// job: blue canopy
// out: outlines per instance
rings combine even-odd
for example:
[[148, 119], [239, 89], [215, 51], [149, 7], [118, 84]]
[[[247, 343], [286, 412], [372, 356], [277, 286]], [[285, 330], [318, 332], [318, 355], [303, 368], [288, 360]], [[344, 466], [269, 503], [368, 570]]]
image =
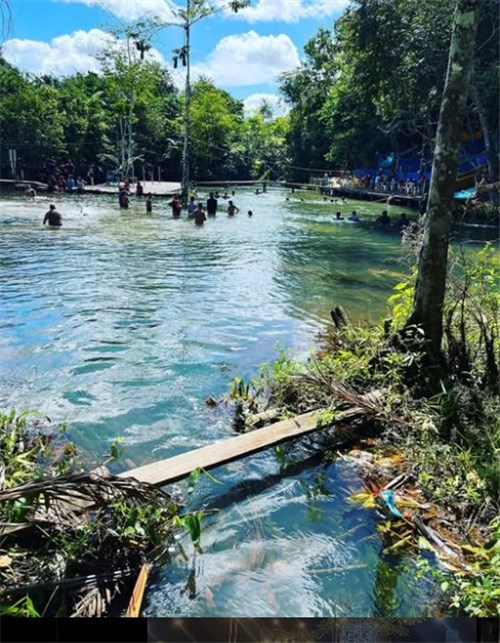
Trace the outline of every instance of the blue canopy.
[[454, 193], [454, 198], [458, 199], [462, 199], [464, 200], [469, 199], [475, 196], [476, 194], [476, 189], [475, 187], [471, 187], [471, 188], [459, 191]]

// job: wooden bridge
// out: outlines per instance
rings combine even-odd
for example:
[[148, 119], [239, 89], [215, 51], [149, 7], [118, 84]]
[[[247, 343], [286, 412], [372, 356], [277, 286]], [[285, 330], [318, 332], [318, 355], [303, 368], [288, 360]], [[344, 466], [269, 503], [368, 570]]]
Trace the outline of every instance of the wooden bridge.
[[118, 476], [125, 478], [130, 477], [157, 486], [163, 486], [180, 480], [187, 477], [194, 471], [198, 469], [208, 470], [231, 462], [268, 448], [309, 433], [318, 428], [317, 411], [313, 411], [294, 418], [277, 422], [275, 424], [234, 437], [229, 438], [188, 452], [123, 472]]

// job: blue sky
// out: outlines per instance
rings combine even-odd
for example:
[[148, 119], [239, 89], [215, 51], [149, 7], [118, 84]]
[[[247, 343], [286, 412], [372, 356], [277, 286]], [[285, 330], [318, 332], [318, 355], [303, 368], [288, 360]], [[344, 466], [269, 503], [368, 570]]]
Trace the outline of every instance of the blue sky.
[[[194, 77], [203, 74], [212, 78], [216, 84], [244, 101], [249, 109], [257, 105], [263, 96], [267, 96], [272, 104], [277, 105], [275, 75], [296, 67], [303, 55], [303, 45], [322, 25], [330, 29], [334, 20], [348, 4], [347, 0], [253, 0], [253, 8], [233, 14], [222, 13], [204, 20], [193, 27], [191, 55]], [[35, 73], [49, 73], [60, 76], [69, 75], [78, 71], [99, 70], [95, 56], [106, 43], [106, 28], [153, 15], [159, 16], [165, 21], [175, 20], [174, 14], [176, 6], [182, 7], [185, 0], [124, 0], [10, 0], [12, 20], [3, 45], [3, 54], [6, 59], [24, 70]], [[154, 42], [153, 56], [167, 66], [171, 65], [172, 49], [182, 44], [182, 29], [171, 27], [164, 30]], [[177, 82], [181, 85], [184, 73], [180, 69], [175, 73]], [[211, 0], [212, 4], [222, 6], [226, 0]]]

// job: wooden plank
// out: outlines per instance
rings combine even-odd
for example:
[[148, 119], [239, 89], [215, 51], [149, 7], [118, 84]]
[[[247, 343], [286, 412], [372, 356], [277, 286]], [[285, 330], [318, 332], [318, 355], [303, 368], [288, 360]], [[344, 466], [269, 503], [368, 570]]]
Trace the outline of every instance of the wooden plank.
[[270, 426], [235, 437], [230, 438], [172, 457], [146, 465], [121, 473], [119, 477], [133, 477], [140, 481], [157, 486], [161, 486], [175, 482], [186, 477], [198, 468], [207, 470], [220, 466], [288, 440], [304, 435], [313, 431], [317, 428], [317, 411], [313, 411], [294, 418], [278, 422]]
[[133, 617], [137, 618], [140, 617], [140, 613], [145, 591], [150, 567], [148, 564], [144, 564], [141, 569], [135, 584], [125, 617]]

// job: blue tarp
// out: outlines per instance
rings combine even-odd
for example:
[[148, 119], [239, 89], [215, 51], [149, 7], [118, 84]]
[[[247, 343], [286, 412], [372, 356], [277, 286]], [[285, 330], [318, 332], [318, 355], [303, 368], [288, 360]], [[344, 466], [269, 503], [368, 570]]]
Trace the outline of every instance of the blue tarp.
[[454, 193], [454, 198], [464, 200], [469, 199], [475, 196], [476, 194], [476, 189], [475, 187], [471, 187], [471, 188], [459, 191]]

